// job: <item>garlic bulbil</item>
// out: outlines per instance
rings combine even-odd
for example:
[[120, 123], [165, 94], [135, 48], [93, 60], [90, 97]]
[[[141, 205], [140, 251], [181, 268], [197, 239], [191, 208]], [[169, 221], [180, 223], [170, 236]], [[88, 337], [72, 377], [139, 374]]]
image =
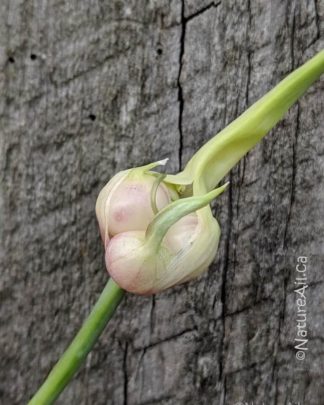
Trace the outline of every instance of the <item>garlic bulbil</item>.
[[202, 196], [179, 199], [171, 203], [158, 212], [145, 231], [141, 230], [121, 232], [113, 236], [107, 244], [105, 258], [108, 271], [111, 276], [118, 285], [129, 292], [146, 295], [156, 293], [177, 284], [182, 283], [196, 277], [206, 270], [214, 258], [218, 245], [220, 233], [220, 228], [216, 220], [212, 215], [208, 203], [225, 190], [227, 184]]
[[106, 247], [112, 237], [123, 232], [132, 231], [145, 231], [147, 227], [154, 217], [154, 208], [160, 210], [171, 202], [171, 198], [178, 198], [174, 191], [172, 195], [171, 188], [160, 182], [156, 188], [155, 193], [155, 203], [156, 207], [153, 207], [151, 201], [151, 192], [156, 182], [158, 173], [152, 172], [149, 170], [159, 165], [164, 165], [167, 160], [164, 160], [141, 167], [130, 169], [117, 173], [106, 185], [101, 191], [96, 202], [96, 213], [99, 225], [101, 236]]

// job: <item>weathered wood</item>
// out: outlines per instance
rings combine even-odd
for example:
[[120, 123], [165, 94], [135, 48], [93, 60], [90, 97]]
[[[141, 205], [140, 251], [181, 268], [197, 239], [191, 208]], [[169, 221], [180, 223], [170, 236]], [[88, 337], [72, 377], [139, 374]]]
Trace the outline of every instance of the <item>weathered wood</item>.
[[[193, 152], [293, 69], [324, 47], [324, 3], [320, 1], [257, 0], [199, 1], [103, 1], [99, 0], [43, 1], [6, 0], [0, 3], [1, 175], [0, 187], [1, 259], [0, 403], [7, 404], [25, 404], [76, 332], [106, 282], [103, 254], [94, 212], [97, 193], [113, 174], [121, 169], [168, 157], [172, 172], [183, 166]], [[60, 398], [59, 404], [234, 404], [240, 401], [271, 404], [295, 403], [317, 405], [323, 402], [324, 277], [322, 273], [324, 220], [323, 136], [324, 82], [322, 78], [301, 100], [271, 134], [231, 171], [231, 187], [216, 203], [215, 212], [223, 231], [220, 247], [215, 263], [201, 279], [150, 298], [128, 296], [77, 377]], [[296, 335], [295, 267], [299, 255], [308, 256], [307, 324], [309, 342], [305, 361], [296, 361], [294, 339]]]

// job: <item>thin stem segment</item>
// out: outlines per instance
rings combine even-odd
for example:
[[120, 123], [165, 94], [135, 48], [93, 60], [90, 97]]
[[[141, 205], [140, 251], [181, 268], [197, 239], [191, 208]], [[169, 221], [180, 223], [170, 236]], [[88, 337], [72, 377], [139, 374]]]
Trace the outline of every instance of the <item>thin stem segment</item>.
[[83, 362], [114, 313], [125, 292], [111, 279], [109, 279], [95, 306], [78, 333], [67, 349], [52, 370], [43, 384], [27, 405], [47, 405], [53, 403], [73, 377]]

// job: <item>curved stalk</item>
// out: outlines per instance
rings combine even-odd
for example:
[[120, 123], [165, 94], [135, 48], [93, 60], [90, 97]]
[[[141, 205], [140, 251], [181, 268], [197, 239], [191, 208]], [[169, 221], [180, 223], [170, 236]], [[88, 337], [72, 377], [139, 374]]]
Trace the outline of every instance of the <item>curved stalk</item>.
[[124, 291], [110, 278], [93, 309], [78, 333], [52, 370], [42, 385], [27, 405], [48, 405], [53, 403], [73, 377], [92, 348], [108, 322], [111, 318], [124, 295]]
[[154, 251], [159, 249], [163, 239], [170, 227], [180, 219], [186, 215], [206, 206], [215, 198], [225, 191], [229, 183], [227, 183], [216, 189], [209, 192], [204, 195], [189, 197], [177, 200], [169, 204], [158, 213], [148, 227], [145, 234], [146, 240], [146, 246], [148, 246]]
[[300, 67], [291, 73], [275, 87], [249, 108], [245, 112], [209, 141], [199, 150], [193, 156], [188, 163], [183, 171], [175, 175], [167, 175], [164, 181], [174, 184], [180, 184], [187, 185], [203, 179], [207, 187], [207, 191], [213, 189], [219, 182], [249, 150], [253, 148], [278, 122], [282, 118], [286, 112], [324, 72], [324, 50], [320, 52]]

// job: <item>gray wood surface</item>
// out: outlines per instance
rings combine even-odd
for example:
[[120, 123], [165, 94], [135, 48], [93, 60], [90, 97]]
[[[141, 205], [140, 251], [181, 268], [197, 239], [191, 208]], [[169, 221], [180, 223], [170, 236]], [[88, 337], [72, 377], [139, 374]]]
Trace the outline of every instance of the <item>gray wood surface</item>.
[[[0, 4], [0, 238], [1, 285], [0, 292], [0, 403], [6, 405], [24, 404], [37, 388], [86, 317], [107, 279], [94, 208], [98, 192], [113, 174], [120, 170], [166, 157], [170, 158], [169, 170], [174, 172], [184, 165], [195, 150], [243, 111], [293, 69], [324, 48], [324, 2], [320, 0], [238, 0], [215, 1], [173, 0], [128, 1], [124, 0], [2, 0]], [[246, 401], [250, 404], [324, 404], [324, 292], [323, 257], [324, 82], [323, 77], [290, 111], [279, 125], [231, 171], [231, 187], [215, 204], [215, 213], [222, 227], [222, 238], [215, 263], [201, 279], [150, 298], [127, 296], [82, 369], [56, 403], [81, 405], [218, 404], [234, 405]], [[308, 350], [304, 361], [298, 361], [295, 355], [296, 317], [295, 268], [300, 255], [307, 256], [307, 310]]]

